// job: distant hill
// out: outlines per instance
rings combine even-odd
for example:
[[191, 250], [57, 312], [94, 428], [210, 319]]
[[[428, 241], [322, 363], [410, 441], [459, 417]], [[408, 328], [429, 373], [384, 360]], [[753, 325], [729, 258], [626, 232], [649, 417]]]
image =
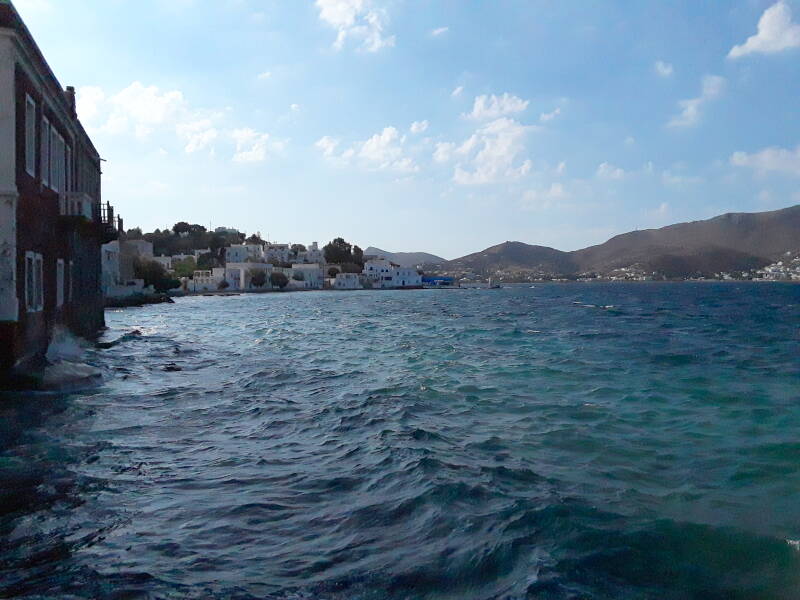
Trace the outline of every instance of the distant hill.
[[515, 269], [545, 274], [570, 276], [587, 272], [606, 273], [614, 269], [636, 265], [647, 271], [656, 271], [673, 278], [724, 271], [747, 270], [763, 266], [775, 260], [783, 253], [800, 249], [800, 204], [786, 209], [759, 213], [729, 213], [711, 219], [677, 224], [658, 229], [636, 231], [616, 236], [602, 244], [571, 252], [564, 252], [550, 248], [525, 244], [520, 242], [507, 242], [443, 264], [444, 269], [489, 273], [504, 269]]
[[369, 246], [363, 253], [367, 255], [377, 255], [383, 257], [404, 267], [415, 267], [422, 264], [438, 265], [446, 262], [446, 259], [440, 257], [429, 253], [421, 252], [388, 252], [375, 247]]

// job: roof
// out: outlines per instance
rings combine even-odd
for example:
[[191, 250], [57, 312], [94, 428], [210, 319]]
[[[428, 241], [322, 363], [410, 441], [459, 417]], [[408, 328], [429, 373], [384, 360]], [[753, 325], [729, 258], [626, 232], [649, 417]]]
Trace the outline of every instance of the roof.
[[[39, 62], [43, 72], [45, 81], [49, 86], [53, 96], [67, 114], [71, 114], [71, 109], [65, 97], [65, 91], [44, 56], [11, 0], [0, 0], [0, 27], [14, 30], [23, 43], [31, 50], [35, 60]], [[82, 141], [87, 144], [99, 160], [99, 153], [77, 117], [72, 119], [83, 137]]]

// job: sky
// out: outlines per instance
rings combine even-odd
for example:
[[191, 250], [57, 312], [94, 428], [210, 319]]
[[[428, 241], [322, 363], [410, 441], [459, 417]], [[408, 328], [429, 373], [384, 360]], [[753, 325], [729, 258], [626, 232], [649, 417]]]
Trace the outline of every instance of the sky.
[[599, 243], [616, 234], [732, 212], [772, 210], [800, 203], [800, 0], [767, 0], [642, 2], [638, 0], [474, 0], [13, 0], [62, 85], [77, 87], [79, 116], [104, 160], [103, 199], [112, 203], [128, 227], [165, 228], [179, 221], [237, 228], [278, 242], [325, 243], [338, 235], [363, 247], [373, 245], [388, 251], [427, 251], [451, 259], [509, 240], [571, 250]]

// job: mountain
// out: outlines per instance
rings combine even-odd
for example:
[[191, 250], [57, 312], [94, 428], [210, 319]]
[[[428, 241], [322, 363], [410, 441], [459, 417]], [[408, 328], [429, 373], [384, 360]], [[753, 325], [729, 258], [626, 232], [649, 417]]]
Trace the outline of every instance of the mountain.
[[423, 264], [438, 265], [447, 262], [446, 259], [424, 252], [388, 252], [375, 247], [370, 247], [363, 251], [365, 255], [377, 255], [385, 258], [403, 267], [415, 267]]
[[670, 277], [681, 277], [725, 271], [748, 270], [769, 264], [785, 252], [800, 249], [800, 205], [779, 210], [757, 213], [729, 213], [711, 219], [677, 224], [657, 229], [636, 231], [616, 236], [602, 244], [571, 252], [564, 252], [550, 248], [511, 241], [446, 263], [442, 267], [449, 271], [468, 271], [483, 274], [505, 270], [554, 275], [572, 276], [586, 272], [606, 273], [618, 268], [635, 266], [646, 272], [655, 271]]
[[445, 267], [449, 270], [459, 270], [470, 271], [485, 275], [504, 269], [533, 271], [544, 274], [563, 274], [576, 272], [579, 268], [570, 253], [543, 246], [530, 245], [519, 242], [506, 242], [446, 263]]

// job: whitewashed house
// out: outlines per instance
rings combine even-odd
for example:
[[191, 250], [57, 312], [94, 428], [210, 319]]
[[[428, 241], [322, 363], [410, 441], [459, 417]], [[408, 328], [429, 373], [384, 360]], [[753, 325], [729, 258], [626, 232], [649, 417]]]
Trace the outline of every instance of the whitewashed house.
[[333, 284], [334, 289], [341, 290], [347, 290], [362, 289], [362, 285], [360, 279], [362, 276], [357, 273], [340, 273], [337, 274]]
[[365, 262], [363, 270], [363, 274], [371, 283], [373, 288], [399, 288], [422, 287], [422, 276], [413, 268], [402, 267], [384, 258], [374, 258]]
[[317, 263], [307, 264], [298, 264], [292, 264], [291, 273], [289, 276], [289, 287], [296, 289], [321, 289], [323, 286], [324, 278], [323, 269], [321, 265]]
[[[273, 265], [261, 262], [241, 262], [239, 263], [228, 263], [224, 269], [224, 277], [229, 285], [228, 290], [234, 290], [249, 291], [270, 288], [270, 276], [273, 271]], [[252, 276], [255, 271], [263, 271], [265, 274], [265, 281], [264, 285], [260, 287], [252, 284]]]
[[166, 271], [171, 271], [173, 267], [172, 268], [173, 262], [173, 257], [165, 256], [155, 256], [152, 260], [162, 265]]
[[194, 292], [217, 291], [221, 282], [225, 279], [225, 268], [215, 268], [211, 270], [200, 270], [194, 271], [192, 279], [188, 281], [186, 286], [188, 291]]
[[290, 262], [291, 248], [289, 244], [279, 244], [267, 243], [263, 250], [263, 258], [268, 262], [277, 261], [282, 263], [286, 263]]
[[231, 263], [238, 263], [253, 262], [263, 260], [264, 256], [264, 248], [259, 244], [235, 244], [225, 249], [225, 258], [226, 264]]

